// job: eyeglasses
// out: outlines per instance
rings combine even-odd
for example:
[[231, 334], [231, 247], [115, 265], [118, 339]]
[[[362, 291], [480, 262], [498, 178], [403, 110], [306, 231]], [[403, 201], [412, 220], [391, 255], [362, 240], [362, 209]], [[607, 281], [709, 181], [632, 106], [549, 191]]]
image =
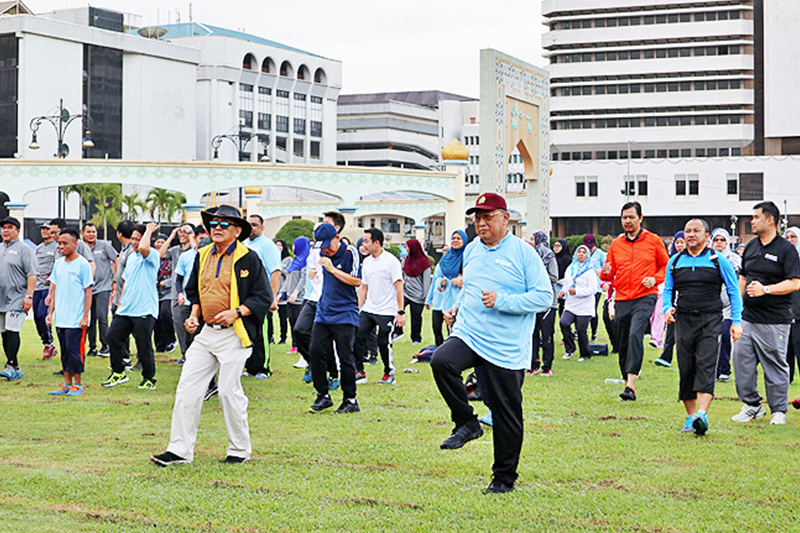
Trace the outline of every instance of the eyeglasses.
[[222, 229], [227, 229], [231, 226], [231, 222], [225, 221], [209, 221], [209, 226], [212, 230], [217, 228], [218, 227]]
[[497, 210], [490, 213], [477, 213], [472, 216], [473, 222], [478, 222], [484, 220], [488, 221], [496, 215], [500, 214], [505, 212], [501, 210]]
[[180, 229], [178, 232], [178, 233], [188, 235], [193, 235], [194, 233], [194, 232], [190, 230], [186, 230]]

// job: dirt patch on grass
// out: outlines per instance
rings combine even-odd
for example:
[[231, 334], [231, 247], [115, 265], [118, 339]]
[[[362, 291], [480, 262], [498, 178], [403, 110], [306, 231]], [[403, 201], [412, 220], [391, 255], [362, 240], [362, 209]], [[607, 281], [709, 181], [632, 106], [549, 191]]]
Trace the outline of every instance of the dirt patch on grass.
[[383, 500], [379, 500], [375, 498], [365, 498], [362, 497], [358, 498], [345, 498], [341, 501], [348, 503], [353, 503], [361, 505], [381, 507], [396, 507], [407, 508], [417, 510], [425, 510], [422, 505], [410, 502], [395, 502]]
[[598, 421], [615, 420], [617, 419], [617, 417], [613, 415], [608, 415], [604, 416], [601, 416], [597, 418]]

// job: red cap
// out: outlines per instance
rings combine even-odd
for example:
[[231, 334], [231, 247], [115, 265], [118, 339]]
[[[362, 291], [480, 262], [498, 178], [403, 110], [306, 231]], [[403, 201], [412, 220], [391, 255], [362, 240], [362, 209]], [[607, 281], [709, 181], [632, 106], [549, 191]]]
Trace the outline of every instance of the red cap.
[[484, 193], [477, 198], [475, 206], [467, 210], [465, 214], [470, 215], [477, 211], [491, 211], [499, 209], [507, 210], [507, 205], [505, 200], [501, 195], [494, 193]]

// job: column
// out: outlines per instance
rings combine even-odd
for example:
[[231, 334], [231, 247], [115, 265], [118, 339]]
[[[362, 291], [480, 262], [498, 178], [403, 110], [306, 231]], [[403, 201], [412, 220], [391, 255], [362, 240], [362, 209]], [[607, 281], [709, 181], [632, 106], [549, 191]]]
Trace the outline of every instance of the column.
[[455, 231], [466, 227], [465, 222], [465, 182], [468, 166], [467, 161], [453, 160], [445, 160], [445, 171], [449, 173], [456, 173], [454, 185], [454, 201], [448, 201], [446, 205], [444, 235], [449, 236]]
[[356, 219], [355, 215], [357, 208], [353, 206], [343, 206], [339, 208], [339, 212], [343, 214], [345, 221], [345, 226], [340, 235], [346, 236], [355, 244], [360, 236], [359, 229], [356, 225]]
[[9, 212], [9, 216], [17, 219], [20, 223], [20, 231], [19, 238], [22, 239], [24, 238], [24, 213], [25, 209], [29, 204], [24, 202], [20, 202], [6, 201], [5, 205]]
[[524, 219], [519, 222], [520, 230], [520, 235], [519, 237], [524, 240], [528, 239], [527, 223]]
[[414, 225], [415, 234], [415, 238], [420, 242], [424, 249], [426, 244], [425, 239], [425, 235], [426, 225], [422, 224], [422, 225]]
[[181, 206], [184, 208], [185, 222], [196, 226], [202, 223], [200, 212], [206, 207], [202, 204], [196, 204], [186, 203]]

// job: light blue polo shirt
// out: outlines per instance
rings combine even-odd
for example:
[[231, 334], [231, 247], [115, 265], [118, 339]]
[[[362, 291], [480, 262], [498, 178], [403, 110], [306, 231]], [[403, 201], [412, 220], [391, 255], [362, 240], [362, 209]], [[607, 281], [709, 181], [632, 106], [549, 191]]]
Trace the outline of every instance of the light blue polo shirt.
[[[175, 276], [183, 276], [183, 281], [184, 295], [185, 293], [185, 289], [193, 270], [195, 258], [198, 252], [194, 249], [190, 249], [180, 255], [175, 270]], [[191, 306], [191, 302], [186, 298], [185, 306]]]
[[441, 285], [441, 281], [444, 277], [440, 265], [437, 265], [434, 272], [433, 279], [425, 305], [430, 305], [433, 310], [444, 311], [451, 309], [455, 305], [461, 290], [456, 286], [452, 284], [452, 280], [448, 279], [445, 288], [440, 291]]
[[[532, 246], [509, 233], [495, 246], [490, 249], [478, 238], [468, 245], [463, 255], [463, 274], [464, 284], [457, 301], [459, 309], [452, 335], [458, 337], [481, 357], [495, 365], [506, 369], [519, 370], [530, 368], [532, 335], [537, 313], [549, 310], [553, 302], [552, 287], [549, 276], [538, 253]], [[482, 301], [482, 291], [497, 291], [497, 297], [493, 308], [486, 308]]]
[[281, 254], [276, 244], [271, 240], [262, 235], [254, 240], [247, 239], [243, 242], [246, 246], [257, 253], [261, 260], [267, 274], [268, 282], [271, 277], [271, 273], [282, 270], [281, 259]]
[[78, 255], [75, 260], [68, 262], [62, 257], [55, 261], [52, 272], [49, 278], [50, 283], [55, 284], [55, 304], [53, 321], [56, 328], [76, 329], [80, 327], [80, 323], [84, 316], [85, 308], [85, 289], [93, 286], [94, 282], [90, 264], [84, 257]]
[[128, 257], [123, 275], [124, 289], [116, 315], [136, 317], [152, 316], [157, 319], [159, 310], [157, 283], [157, 274], [160, 263], [160, 257], [158, 251], [152, 248], [146, 258], [139, 252], [133, 253]]

